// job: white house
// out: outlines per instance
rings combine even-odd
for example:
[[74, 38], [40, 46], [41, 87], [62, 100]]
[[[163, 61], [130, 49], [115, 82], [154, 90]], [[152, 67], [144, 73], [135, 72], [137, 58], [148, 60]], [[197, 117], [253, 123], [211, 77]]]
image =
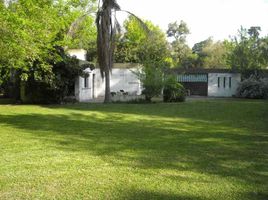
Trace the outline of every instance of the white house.
[[[235, 94], [239, 84], [241, 81], [241, 74], [235, 71], [228, 69], [199, 69], [194, 68], [190, 69], [178, 69], [170, 70], [170, 73], [177, 75], [178, 82], [182, 83], [190, 95], [206, 96], [213, 97], [231, 97]], [[140, 95], [142, 91], [141, 83], [136, 74], [136, 73], [140, 66], [137, 64], [121, 64], [115, 63], [112, 71], [110, 80], [111, 92], [126, 92], [130, 95]], [[98, 68], [92, 70], [88, 68], [84, 71], [88, 74], [84, 77], [77, 77], [75, 85], [75, 97], [80, 102], [88, 102], [94, 99], [94, 98], [103, 97], [105, 93], [105, 80], [101, 76], [100, 69]], [[86, 51], [81, 49], [73, 49], [68, 51], [71, 56], [76, 56], [81, 62], [86, 60]]]
[[[136, 64], [123, 64], [115, 63], [111, 73], [110, 84], [111, 92], [125, 92], [131, 95], [140, 95], [142, 90], [141, 83], [137, 76], [136, 73], [140, 65]], [[96, 98], [105, 96], [105, 80], [101, 76], [100, 69], [98, 68], [92, 70], [88, 68], [85, 70], [86, 76], [84, 77], [77, 77], [75, 85], [75, 95], [76, 99], [80, 102], [88, 102]], [[81, 49], [73, 49], [68, 51], [71, 56], [75, 56], [82, 61], [86, 61], [86, 51]]]

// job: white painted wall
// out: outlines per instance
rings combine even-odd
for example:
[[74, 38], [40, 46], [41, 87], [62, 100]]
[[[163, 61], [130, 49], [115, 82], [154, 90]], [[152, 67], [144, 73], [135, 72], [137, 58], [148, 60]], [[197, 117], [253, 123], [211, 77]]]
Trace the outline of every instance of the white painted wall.
[[[90, 69], [86, 69], [85, 72], [87, 72], [89, 74], [88, 81], [88, 87], [84, 87], [84, 84], [85, 78], [81, 77], [77, 77], [75, 84], [75, 95], [76, 99], [80, 102], [86, 102], [91, 100], [92, 98], [92, 73]], [[70, 56], [74, 56], [78, 59], [84, 61], [86, 61], [86, 55], [87, 51], [83, 49], [71, 49], [67, 51]]]
[[[84, 84], [85, 78], [83, 77], [78, 77], [75, 84], [75, 93], [76, 99], [80, 102], [86, 102], [90, 101], [94, 98], [103, 97], [105, 94], [105, 81], [101, 76], [100, 69], [91, 70], [89, 69], [84, 70], [89, 74], [88, 81], [88, 86], [86, 89]], [[129, 95], [140, 95], [142, 90], [141, 83], [137, 76], [136, 76], [135, 72], [138, 68], [132, 68], [128, 69], [124, 68], [116, 68], [116, 64], [112, 70], [110, 81], [111, 92], [119, 92], [120, 90], [124, 90], [124, 91], [129, 93]], [[92, 77], [94, 76], [95, 78]]]
[[[134, 72], [138, 69], [139, 65], [135, 64], [125, 64], [115, 63], [111, 75], [110, 84], [111, 88], [111, 92], [118, 92], [121, 90], [123, 90], [131, 95], [140, 95], [142, 90], [140, 81]], [[75, 84], [75, 93], [76, 99], [80, 102], [86, 102], [90, 101], [94, 98], [97, 98], [105, 95], [105, 80], [102, 79], [101, 74], [98, 68], [91, 71], [89, 68], [84, 71], [89, 75], [88, 80], [88, 87], [85, 87], [85, 77], [77, 77]], [[70, 49], [67, 53], [71, 56], [75, 56], [77, 59], [85, 61], [86, 59], [86, 50], [80, 49]], [[93, 75], [95, 77], [93, 80]]]
[[[110, 82], [111, 92], [118, 92], [121, 90], [123, 90], [131, 95], [140, 95], [142, 90], [140, 81], [134, 72], [138, 69], [136, 68], [128, 68], [130, 69], [122, 68], [116, 68], [116, 63], [114, 67], [112, 70]], [[95, 92], [94, 97], [100, 97], [105, 95], [105, 82], [106, 81], [101, 78], [100, 70], [99, 69], [95, 69], [93, 73], [95, 74]]]
[[86, 59], [86, 57], [87, 51], [83, 49], [70, 49], [66, 51], [68, 52], [67, 53], [71, 56], [75, 56], [77, 59], [85, 61]]
[[[213, 97], [231, 97], [236, 94], [236, 91], [240, 82], [241, 82], [241, 74], [237, 73], [209, 73], [208, 76], [208, 96]], [[231, 77], [231, 89], [229, 86], [229, 77]], [[220, 77], [220, 87], [218, 87], [218, 77]], [[226, 79], [225, 88], [224, 86], [224, 77], [226, 77]]]

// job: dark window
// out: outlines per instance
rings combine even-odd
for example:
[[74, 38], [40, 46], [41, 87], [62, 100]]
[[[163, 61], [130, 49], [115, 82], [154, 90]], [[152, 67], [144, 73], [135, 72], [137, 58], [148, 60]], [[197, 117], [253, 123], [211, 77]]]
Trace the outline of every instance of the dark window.
[[220, 86], [220, 77], [218, 77], [218, 89]]
[[224, 77], [224, 83], [223, 84], [225, 89], [226, 85], [226, 77]]
[[89, 75], [87, 75], [89, 74], [85, 75], [84, 80], [84, 88], [88, 88], [89, 86]]
[[232, 86], [232, 79], [233, 78], [229, 77], [229, 88], [233, 87]]

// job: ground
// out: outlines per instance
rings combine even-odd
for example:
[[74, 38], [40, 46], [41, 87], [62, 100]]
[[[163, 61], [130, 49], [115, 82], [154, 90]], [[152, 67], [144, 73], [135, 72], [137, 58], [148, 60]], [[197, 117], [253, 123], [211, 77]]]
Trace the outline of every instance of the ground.
[[268, 198], [268, 102], [262, 101], [230, 100], [200, 100], [174, 104], [164, 104], [160, 103], [143, 105], [117, 104], [108, 105], [98, 104], [81, 104], [57, 106], [7, 105], [0, 105], [0, 199], [145, 199], [192, 199], [203, 200], [255, 199], [264, 200]]

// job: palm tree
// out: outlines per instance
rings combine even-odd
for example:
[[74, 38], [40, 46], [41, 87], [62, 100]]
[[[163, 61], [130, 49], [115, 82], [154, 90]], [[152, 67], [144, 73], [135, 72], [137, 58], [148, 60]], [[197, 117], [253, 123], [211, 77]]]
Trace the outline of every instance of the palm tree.
[[149, 32], [149, 30], [145, 23], [142, 20], [132, 13], [128, 11], [122, 10], [121, 9], [116, 0], [102, 0], [102, 5], [100, 8], [100, 0], [99, 1], [99, 8], [97, 14], [96, 22], [98, 35], [97, 36], [97, 45], [98, 61], [102, 77], [105, 78], [105, 96], [104, 103], [111, 103], [110, 86], [110, 75], [113, 65], [114, 52], [115, 44], [115, 37], [117, 32], [120, 32], [120, 26], [116, 18], [116, 12], [121, 11], [125, 12], [133, 16], [139, 23], [141, 27], [147, 32]]
[[115, 43], [115, 35], [117, 31], [117, 24], [115, 16], [115, 12], [119, 10], [120, 10], [120, 6], [117, 4], [116, 0], [102, 0], [102, 5], [98, 10], [96, 19], [97, 31], [97, 45], [98, 61], [102, 77], [106, 78], [105, 79], [105, 96], [104, 103], [108, 103], [111, 102], [110, 87], [110, 73], [113, 66], [113, 59]]
[[[114, 54], [116, 33], [120, 31], [120, 26], [116, 18], [116, 12], [121, 11], [125, 12], [133, 16], [139, 23], [144, 30], [149, 31], [145, 23], [135, 15], [129, 11], [121, 10], [120, 6], [118, 5], [117, 0], [99, 0], [99, 4], [96, 18], [97, 34], [97, 48], [98, 62], [100, 69], [102, 78], [105, 78], [105, 96], [104, 103], [111, 103], [110, 84], [110, 75], [113, 65], [113, 60]], [[77, 19], [75, 22], [73, 22], [69, 30], [68, 35], [72, 36], [75, 30], [78, 25], [85, 17], [88, 13]]]

